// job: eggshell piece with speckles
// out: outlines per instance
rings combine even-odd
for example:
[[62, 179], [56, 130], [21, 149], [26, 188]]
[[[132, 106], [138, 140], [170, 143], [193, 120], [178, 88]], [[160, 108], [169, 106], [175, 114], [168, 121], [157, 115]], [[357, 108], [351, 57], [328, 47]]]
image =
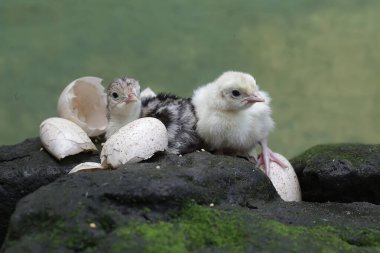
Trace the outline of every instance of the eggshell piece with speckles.
[[[299, 182], [296, 174], [291, 164], [285, 157], [280, 154], [276, 153], [277, 157], [279, 157], [283, 163], [287, 165], [287, 168], [283, 168], [275, 162], [270, 162], [270, 169], [268, 177], [269, 177], [272, 183], [280, 197], [285, 201], [290, 202], [298, 202], [302, 200], [301, 195], [301, 190]], [[263, 166], [259, 168], [263, 170]]]
[[162, 122], [157, 119], [149, 117], [141, 118], [134, 121], [121, 128], [107, 140], [103, 147], [101, 154], [101, 163], [104, 168], [108, 167], [117, 168], [128, 163], [136, 163], [150, 158], [157, 152], [166, 150], [168, 145], [168, 137], [166, 128]]
[[96, 146], [92, 142], [85, 132], [77, 125], [71, 121], [61, 118], [54, 117], [44, 120], [40, 125], [40, 138], [43, 145], [48, 152], [58, 159], [61, 159], [67, 156], [77, 154], [81, 152], [88, 151], [97, 151]]

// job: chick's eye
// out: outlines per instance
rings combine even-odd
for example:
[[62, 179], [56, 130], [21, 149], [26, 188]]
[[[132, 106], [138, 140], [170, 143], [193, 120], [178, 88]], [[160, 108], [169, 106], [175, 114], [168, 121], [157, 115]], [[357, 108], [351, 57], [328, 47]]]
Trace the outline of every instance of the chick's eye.
[[117, 99], [119, 97], [118, 93], [114, 92], [111, 94], [113, 98]]
[[232, 93], [232, 95], [236, 97], [240, 96], [241, 93], [237, 90], [233, 90]]

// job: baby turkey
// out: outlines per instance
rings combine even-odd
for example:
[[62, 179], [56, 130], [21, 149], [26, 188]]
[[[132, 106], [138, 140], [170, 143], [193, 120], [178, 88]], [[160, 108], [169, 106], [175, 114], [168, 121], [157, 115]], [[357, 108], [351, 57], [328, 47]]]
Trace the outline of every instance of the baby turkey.
[[167, 152], [175, 154], [182, 154], [192, 152], [200, 148], [202, 143], [195, 130], [196, 121], [197, 121], [194, 108], [190, 98], [181, 98], [174, 95], [161, 93], [155, 96], [150, 93], [146, 96], [140, 97], [140, 86], [137, 80], [125, 77], [114, 80], [110, 85], [107, 92], [108, 106], [108, 115], [109, 123], [106, 135], [107, 139], [120, 128], [132, 121], [140, 117], [153, 117], [159, 119], [165, 126], [168, 132], [168, 147]]
[[122, 127], [131, 122], [139, 118], [141, 113], [140, 86], [138, 81], [132, 78], [122, 77], [114, 80], [109, 86], [107, 90], [107, 109], [108, 125], [105, 136], [107, 140], [108, 138]]
[[269, 132], [274, 128], [274, 123], [271, 117], [271, 110], [269, 105], [270, 99], [269, 95], [259, 89], [254, 78], [250, 74], [239, 72], [229, 71], [224, 73], [212, 82], [195, 90], [192, 99], [198, 119], [196, 130], [199, 135], [207, 146], [209, 150], [217, 153], [241, 156], [247, 157], [249, 160], [256, 159], [256, 145], [260, 143], [262, 152], [257, 162], [257, 167], [263, 165], [267, 174], [269, 173], [270, 161], [274, 161], [283, 167], [286, 167], [274, 153], [269, 149], [267, 140]]

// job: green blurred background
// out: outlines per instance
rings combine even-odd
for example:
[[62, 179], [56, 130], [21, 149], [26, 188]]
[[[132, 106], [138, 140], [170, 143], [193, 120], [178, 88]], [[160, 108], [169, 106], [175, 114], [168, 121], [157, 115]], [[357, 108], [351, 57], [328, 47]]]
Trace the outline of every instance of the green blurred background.
[[0, 145], [17, 143], [29, 137], [37, 136], [40, 122], [48, 117], [56, 115], [56, 103], [60, 93], [66, 85], [78, 77], [91, 75], [103, 78], [105, 86], [115, 77], [126, 75], [139, 79], [142, 86], [149, 86], [156, 91], [168, 91], [184, 96], [191, 96], [193, 89], [212, 80], [226, 70], [239, 70], [253, 74], [261, 87], [272, 95], [273, 115], [278, 127], [270, 136], [270, 145], [272, 149], [290, 158], [311, 146], [320, 143], [351, 142], [380, 143], [380, 111], [377, 102], [380, 96], [380, 0], [293, 0], [289, 1], [277, 0], [254, 1], [250, 0], [167, 0], [163, 1], [121, 0], [69, 0], [65, 1], [19, 0], [0, 0]]

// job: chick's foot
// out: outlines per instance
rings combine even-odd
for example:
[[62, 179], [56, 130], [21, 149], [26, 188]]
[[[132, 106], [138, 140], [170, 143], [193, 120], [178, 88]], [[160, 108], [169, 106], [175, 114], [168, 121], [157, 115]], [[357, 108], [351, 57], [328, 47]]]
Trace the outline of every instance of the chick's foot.
[[264, 165], [264, 171], [268, 176], [270, 173], [270, 162], [274, 162], [281, 166], [283, 168], [287, 168], [288, 166], [282, 161], [280, 157], [275, 154], [268, 146], [267, 144], [267, 140], [265, 140], [260, 143], [262, 147], [262, 152], [259, 156], [256, 167], [258, 168], [262, 165]]

